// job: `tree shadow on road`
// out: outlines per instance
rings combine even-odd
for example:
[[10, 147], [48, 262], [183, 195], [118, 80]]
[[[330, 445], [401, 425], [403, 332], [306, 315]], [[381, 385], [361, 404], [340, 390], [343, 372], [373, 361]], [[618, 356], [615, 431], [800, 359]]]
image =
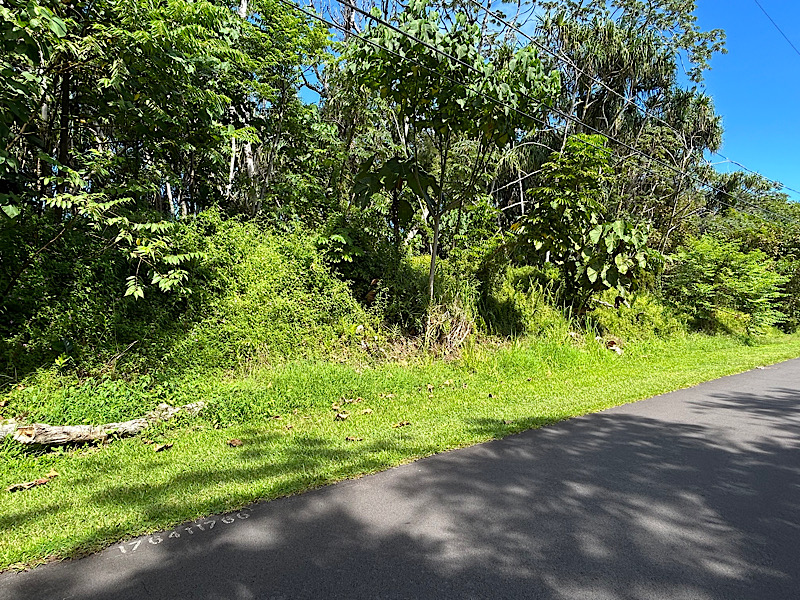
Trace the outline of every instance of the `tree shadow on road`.
[[[781, 387], [765, 395], [717, 394], [690, 406], [697, 422], [650, 418], [619, 411], [600, 413], [452, 453], [443, 454], [361, 480], [344, 482], [302, 495], [254, 505], [251, 514], [224, 527], [144, 546], [124, 555], [115, 551], [0, 579], [0, 598], [80, 598], [86, 600], [142, 598], [252, 599], [341, 598], [353, 599], [594, 598], [629, 600], [644, 598], [797, 598], [800, 593], [800, 492], [800, 391]], [[484, 420], [474, 422], [477, 431], [494, 432], [503, 422]], [[729, 411], [725, 428], [715, 421], [719, 410]], [[731, 426], [747, 427], [745, 436], [731, 437]], [[254, 475], [245, 470], [225, 477], [245, 478]]]

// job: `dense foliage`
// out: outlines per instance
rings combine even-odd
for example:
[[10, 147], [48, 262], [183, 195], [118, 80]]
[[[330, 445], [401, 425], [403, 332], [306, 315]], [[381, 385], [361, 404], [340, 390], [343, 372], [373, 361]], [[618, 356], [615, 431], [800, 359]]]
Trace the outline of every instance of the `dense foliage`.
[[280, 0], [111, 1], [3, 0], [0, 11], [0, 360], [4, 383], [14, 383], [38, 368], [76, 369], [79, 373], [160, 371], [197, 367], [233, 368], [251, 361], [369, 347], [368, 338], [419, 335], [430, 344], [460, 345], [476, 334], [536, 334], [570, 313], [585, 326], [620, 335], [647, 327], [668, 336], [686, 326], [753, 334], [778, 324], [789, 331], [800, 322], [800, 209], [773, 183], [744, 173], [719, 175], [705, 157], [721, 145], [721, 119], [698, 86], [713, 54], [724, 50], [724, 32], [697, 29], [693, 0], [543, 1], [522, 34], [518, 17], [491, 12], [475, 2], [352, 3], [311, 13]]
[[759, 329], [777, 322], [784, 316], [776, 307], [776, 302], [781, 296], [781, 287], [787, 283], [787, 278], [775, 272], [773, 264], [761, 250], [742, 252], [736, 244], [731, 242], [721, 242], [711, 237], [703, 236], [678, 251], [675, 256], [676, 265], [665, 284], [666, 291], [674, 303], [690, 312], [698, 322], [708, 326], [723, 320], [720, 313], [743, 317], [748, 331]]

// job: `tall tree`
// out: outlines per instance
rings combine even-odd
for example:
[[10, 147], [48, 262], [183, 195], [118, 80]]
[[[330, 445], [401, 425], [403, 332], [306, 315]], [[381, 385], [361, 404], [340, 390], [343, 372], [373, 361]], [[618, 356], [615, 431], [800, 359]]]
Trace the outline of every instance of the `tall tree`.
[[[422, 202], [422, 207], [433, 229], [430, 247], [429, 296], [433, 301], [435, 272], [443, 215], [471, 200], [476, 191], [477, 174], [486, 167], [487, 154], [491, 149], [505, 146], [523, 130], [535, 129], [537, 116], [543, 114], [543, 107], [558, 90], [558, 75], [544, 70], [535, 51], [530, 46], [513, 52], [508, 46], [497, 46], [482, 54], [480, 29], [460, 13], [449, 25], [423, 1], [414, 0], [405, 11], [395, 16], [393, 27], [381, 24], [369, 28], [364, 34], [369, 43], [354, 45], [346, 57], [352, 73], [364, 88], [378, 91], [389, 103], [403, 129], [409, 132], [404, 137], [404, 153], [396, 162], [410, 166], [407, 181]], [[457, 186], [449, 180], [452, 145], [459, 139], [470, 139], [478, 147], [468, 188]]]

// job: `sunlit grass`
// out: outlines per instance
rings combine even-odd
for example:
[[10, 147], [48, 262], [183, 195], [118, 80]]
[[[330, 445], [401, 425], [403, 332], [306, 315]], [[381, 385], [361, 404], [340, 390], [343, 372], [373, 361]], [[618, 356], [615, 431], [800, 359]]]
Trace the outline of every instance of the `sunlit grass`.
[[[691, 336], [668, 341], [651, 341], [629, 345], [621, 358], [592, 341], [546, 340], [520, 342], [505, 348], [479, 349], [461, 361], [428, 360], [407, 367], [389, 364], [371, 368], [325, 362], [293, 362], [279, 367], [259, 369], [244, 377], [190, 375], [171, 390], [174, 403], [204, 399], [209, 405], [204, 416], [147, 432], [145, 439], [173, 443], [172, 448], [158, 453], [142, 437], [115, 441], [107, 447], [40, 452], [24, 451], [8, 440], [2, 447], [0, 511], [0, 567], [41, 561], [49, 556], [67, 557], [102, 548], [118, 540], [242, 506], [259, 499], [274, 498], [346, 478], [372, 472], [441, 451], [472, 444], [691, 385], [701, 381], [800, 356], [800, 336], [772, 338], [750, 347], [731, 338]], [[7, 494], [4, 487], [44, 476], [52, 468], [60, 474], [46, 485], [26, 491]], [[241, 439], [241, 447], [230, 447], [228, 440]], [[348, 413], [346, 420], [335, 420], [336, 413]]]

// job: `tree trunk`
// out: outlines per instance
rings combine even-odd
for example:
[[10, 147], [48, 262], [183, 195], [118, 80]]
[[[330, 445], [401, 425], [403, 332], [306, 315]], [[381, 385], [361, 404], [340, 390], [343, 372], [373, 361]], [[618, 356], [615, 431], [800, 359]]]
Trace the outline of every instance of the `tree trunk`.
[[434, 228], [432, 245], [431, 250], [431, 254], [429, 278], [429, 297], [432, 306], [434, 299], [434, 285], [435, 275], [436, 259], [438, 251], [440, 228], [441, 214], [438, 210], [434, 216]]
[[111, 435], [126, 437], [137, 435], [154, 423], [171, 419], [179, 414], [197, 415], [204, 405], [202, 401], [178, 407], [172, 407], [166, 404], [162, 403], [153, 411], [141, 418], [119, 423], [110, 423], [99, 426], [84, 425], [70, 426], [56, 426], [38, 423], [22, 426], [3, 426], [0, 430], [0, 440], [13, 433], [13, 439], [21, 444], [56, 445], [72, 443], [85, 443], [99, 440], [104, 441]]
[[[70, 109], [70, 97], [71, 77], [69, 71], [65, 71], [62, 76], [61, 83], [59, 126], [58, 159], [61, 166], [66, 167], [69, 159], [69, 148], [70, 144], [69, 133]], [[57, 206], [54, 210], [54, 221], [59, 224], [63, 218], [63, 209]], [[66, 193], [66, 181], [57, 185], [56, 190], [57, 195]], [[64, 172], [58, 174], [64, 176]]]
[[0, 440], [4, 439], [7, 436], [13, 433], [17, 428], [16, 422], [12, 421], [8, 423], [0, 424]]
[[232, 136], [231, 141], [231, 157], [229, 165], [229, 176], [228, 183], [226, 189], [226, 197], [229, 201], [232, 195], [232, 194], [235, 171], [235, 167], [237, 150], [236, 138]]
[[122, 437], [127, 437], [135, 435], [147, 428], [149, 424], [146, 419], [137, 419], [121, 423], [112, 423], [101, 426], [78, 425], [74, 426], [56, 426], [38, 423], [30, 425], [18, 427], [13, 436], [14, 441], [24, 444], [57, 445], [72, 443], [85, 443], [99, 440], [104, 441], [109, 435], [116, 434]]
[[393, 228], [393, 233], [395, 250], [399, 252], [401, 245], [399, 214], [399, 191], [396, 187], [392, 192], [391, 216]]

